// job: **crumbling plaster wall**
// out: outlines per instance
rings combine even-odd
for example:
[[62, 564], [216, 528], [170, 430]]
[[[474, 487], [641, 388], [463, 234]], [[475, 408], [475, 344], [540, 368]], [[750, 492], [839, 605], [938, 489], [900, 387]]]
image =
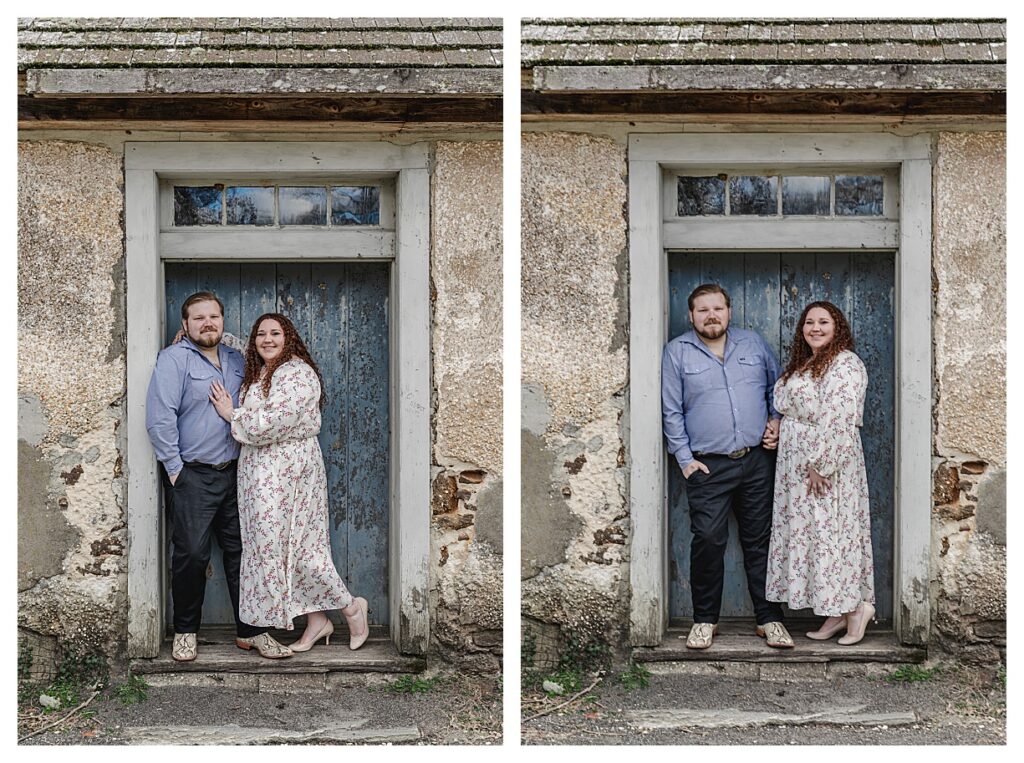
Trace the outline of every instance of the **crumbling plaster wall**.
[[66, 141], [20, 141], [18, 172], [18, 467], [18, 543], [19, 635], [22, 643], [58, 642], [62, 648], [119, 655], [126, 627], [125, 484], [122, 473], [125, 365], [124, 330], [123, 191], [121, 156], [106, 147]]
[[502, 644], [502, 144], [497, 141], [438, 142], [435, 147], [431, 207], [431, 261], [434, 434], [432, 461], [433, 488], [431, 538], [432, 645], [445, 657], [471, 670], [500, 671]]
[[550, 666], [570, 639], [585, 643], [621, 644], [628, 619], [627, 561], [628, 518], [623, 419], [628, 368], [627, 321], [626, 159], [624, 146], [598, 136], [552, 132], [522, 135], [522, 602], [525, 638], [536, 667]]
[[1006, 342], [1002, 322], [1006, 314], [1006, 145], [1004, 132], [939, 134], [936, 139], [933, 271], [934, 315], [934, 459], [932, 569], [933, 644], [964, 659], [989, 662], [1005, 657], [1006, 579]]

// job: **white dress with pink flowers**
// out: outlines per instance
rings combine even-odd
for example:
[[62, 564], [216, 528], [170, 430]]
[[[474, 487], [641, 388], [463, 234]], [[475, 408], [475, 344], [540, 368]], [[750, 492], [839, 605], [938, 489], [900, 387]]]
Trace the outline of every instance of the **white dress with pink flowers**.
[[272, 379], [269, 396], [264, 397], [261, 382], [254, 383], [233, 415], [232, 434], [242, 445], [238, 469], [238, 505], [243, 545], [240, 576], [240, 618], [253, 625], [292, 629], [292, 618], [309, 612], [346, 608], [353, 600], [336, 570], [331, 557], [328, 529], [327, 479], [322, 453], [317, 438], [321, 425], [319, 402], [321, 388], [314, 370], [302, 360], [295, 358], [279, 366]]
[[[768, 561], [766, 599], [777, 602], [787, 602], [791, 609], [812, 608], [816, 615], [834, 616], [853, 611], [861, 600], [874, 603], [874, 581], [868, 488], [860, 430], [868, 375], [860, 358], [851, 351], [842, 351], [834, 360], [822, 378], [814, 381], [809, 374], [793, 374], [784, 384], [780, 379], [775, 388], [774, 405], [782, 415], [774, 496], [773, 522]], [[811, 494], [806, 481], [808, 464], [832, 482], [830, 489], [822, 499]], [[891, 463], [877, 466], [891, 469]]]

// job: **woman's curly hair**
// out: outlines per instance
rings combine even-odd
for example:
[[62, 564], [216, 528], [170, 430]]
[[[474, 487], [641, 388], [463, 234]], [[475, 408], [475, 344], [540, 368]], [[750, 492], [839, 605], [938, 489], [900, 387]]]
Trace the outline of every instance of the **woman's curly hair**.
[[[326, 400], [322, 375], [316, 363], [313, 359], [290, 319], [280, 313], [266, 313], [257, 318], [251, 330], [245, 352], [245, 373], [242, 384], [242, 400], [250, 387], [259, 380], [266, 365], [266, 372], [262, 380], [263, 397], [269, 397], [272, 376], [281, 365], [294, 358], [299, 358], [309, 365], [317, 376], [321, 389], [319, 405], [322, 410]], [[284, 344], [281, 353], [267, 364], [259, 354], [256, 344], [257, 333], [261, 324], [268, 319], [276, 320], [284, 333]]]
[[[781, 378], [784, 382], [795, 373], [802, 373], [809, 370], [813, 379], [819, 379], [825, 374], [835, 357], [843, 350], [854, 350], [854, 342], [848, 322], [840, 309], [832, 303], [825, 301], [818, 301], [807, 304], [797, 322], [788, 364]], [[810, 311], [815, 308], [822, 308], [830, 314], [835, 325], [833, 340], [815, 356], [803, 336], [803, 326]]]

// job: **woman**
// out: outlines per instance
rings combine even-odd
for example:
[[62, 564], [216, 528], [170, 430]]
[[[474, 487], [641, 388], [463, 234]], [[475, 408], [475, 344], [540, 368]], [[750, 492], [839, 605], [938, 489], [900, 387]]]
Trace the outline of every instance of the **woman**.
[[328, 644], [334, 628], [325, 611], [340, 608], [350, 630], [350, 649], [361, 647], [369, 634], [366, 599], [352, 597], [333, 565], [329, 545], [326, 471], [317, 436], [321, 428], [322, 375], [288, 317], [270, 312], [255, 321], [245, 352], [246, 364], [239, 408], [233, 410], [231, 397], [224, 387], [214, 383], [210, 397], [219, 414], [230, 423], [233, 437], [242, 444], [238, 470], [239, 515], [243, 542], [240, 579], [240, 616], [243, 621], [256, 625], [293, 629], [292, 618], [307, 613], [307, 627], [299, 640], [289, 646], [293, 652], [306, 652], [323, 637]]
[[783, 416], [779, 438], [772, 532], [770, 544], [766, 590], [767, 600], [787, 603], [791, 609], [812, 608], [816, 614], [828, 617], [818, 630], [807, 633], [810, 639], [825, 640], [845, 630], [838, 643], [846, 645], [859, 642], [875, 612], [869, 505], [866, 473], [860, 431], [867, 380], [864, 364], [852, 350], [854, 345], [848, 323], [839, 308], [828, 302], [815, 302], [806, 306], [797, 325], [789, 363], [775, 386], [774, 405]]

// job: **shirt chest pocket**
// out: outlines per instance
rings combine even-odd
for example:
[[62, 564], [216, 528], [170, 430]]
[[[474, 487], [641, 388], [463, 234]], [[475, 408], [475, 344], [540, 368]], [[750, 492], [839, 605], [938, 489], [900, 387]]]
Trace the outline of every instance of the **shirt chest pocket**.
[[738, 367], [743, 381], [755, 384], [767, 385], [767, 381], [764, 368], [764, 358], [759, 354], [750, 353], [741, 355], [737, 358]]
[[211, 370], [200, 368], [195, 368], [188, 371], [186, 384], [185, 395], [187, 401], [193, 403], [197, 403], [208, 399], [211, 391], [211, 386], [215, 381], [219, 381], [219, 377]]
[[682, 364], [682, 379], [684, 391], [688, 405], [696, 405], [702, 394], [724, 386], [723, 376], [721, 372], [714, 373], [711, 364], [703, 360], [699, 359], [694, 362]]

